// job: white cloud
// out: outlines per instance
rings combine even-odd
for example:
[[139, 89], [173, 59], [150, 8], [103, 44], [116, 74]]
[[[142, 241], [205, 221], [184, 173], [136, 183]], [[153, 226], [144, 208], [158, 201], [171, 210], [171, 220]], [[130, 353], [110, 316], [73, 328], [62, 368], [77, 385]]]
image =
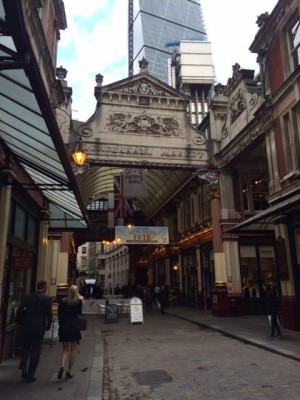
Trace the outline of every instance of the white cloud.
[[266, 11], [270, 13], [276, 5], [278, 0], [201, 0], [202, 9], [209, 41], [212, 43], [212, 54], [216, 73], [217, 81], [226, 84], [228, 79], [232, 76], [232, 67], [236, 62], [240, 64], [241, 68], [248, 69], [254, 69], [257, 73], [258, 67], [256, 60], [257, 56], [251, 53], [249, 48], [254, 39], [258, 29], [256, 22], [258, 16]]
[[[59, 46], [58, 65], [63, 65], [68, 71], [67, 82], [73, 89], [73, 119], [87, 120], [93, 113], [97, 102], [94, 97], [95, 75], [101, 73], [104, 77], [104, 85], [123, 79], [128, 76], [127, 63], [127, 42], [128, 22], [127, 14], [128, 0], [88, 0], [84, 1], [64, 0], [68, 26], [66, 30], [61, 32], [61, 39]], [[256, 23], [257, 16], [266, 11], [271, 12], [277, 2], [276, 0], [201, 0], [202, 9], [209, 40], [212, 44], [213, 59], [218, 82], [225, 84], [232, 73], [232, 65], [237, 61], [244, 68], [258, 70], [255, 56], [248, 50], [258, 30]]]

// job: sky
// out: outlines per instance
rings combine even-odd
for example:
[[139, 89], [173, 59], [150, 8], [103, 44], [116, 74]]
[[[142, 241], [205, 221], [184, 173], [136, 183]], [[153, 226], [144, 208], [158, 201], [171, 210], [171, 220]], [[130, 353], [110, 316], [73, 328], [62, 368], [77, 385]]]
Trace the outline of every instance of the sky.
[[[73, 91], [72, 114], [73, 119], [85, 121], [95, 112], [96, 102], [94, 95], [95, 77], [100, 72], [104, 77], [103, 86], [128, 77], [127, 52], [128, 47], [127, 32], [127, 0], [88, 0], [84, 1], [68, 0], [64, 0], [68, 28], [61, 32], [61, 38], [58, 44], [57, 66], [62, 66], [67, 69], [68, 73], [66, 80]], [[271, 12], [277, 3], [277, 0], [200, 0], [208, 39], [211, 43], [213, 60], [217, 81], [225, 85], [232, 74], [232, 67], [237, 61], [243, 69], [253, 69], [258, 72], [257, 56], [248, 50], [258, 30], [256, 22], [258, 16], [266, 11]]]

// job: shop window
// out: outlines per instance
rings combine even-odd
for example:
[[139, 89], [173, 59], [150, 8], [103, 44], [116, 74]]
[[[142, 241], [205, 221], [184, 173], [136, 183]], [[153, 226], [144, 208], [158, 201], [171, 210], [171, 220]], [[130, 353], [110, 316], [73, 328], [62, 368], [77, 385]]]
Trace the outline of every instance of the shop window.
[[16, 206], [15, 213], [14, 236], [20, 239], [25, 240], [26, 234], [26, 212], [22, 209], [20, 207]]
[[285, 162], [286, 172], [287, 174], [293, 171], [293, 161], [294, 147], [294, 143], [291, 130], [290, 117], [288, 113], [284, 115], [283, 120], [283, 142], [284, 140]]
[[293, 133], [295, 146], [294, 147], [294, 152], [293, 156], [294, 164], [295, 169], [300, 168], [300, 160], [298, 156], [298, 155], [300, 151], [300, 107], [298, 106], [292, 110], [292, 119]]
[[268, 184], [269, 180], [267, 175], [263, 174], [251, 174], [245, 173], [240, 176], [242, 190], [241, 195], [242, 199], [243, 211], [246, 212], [252, 213], [256, 211], [263, 210], [269, 207], [267, 197], [269, 194]]
[[108, 200], [106, 199], [100, 199], [102, 200], [97, 200], [87, 205], [87, 210], [94, 211], [107, 211], [108, 209]]
[[33, 258], [33, 254], [24, 251], [17, 248], [13, 248], [10, 264], [7, 264], [8, 269], [5, 269], [5, 276], [4, 283], [5, 289], [8, 294], [8, 299], [7, 318], [6, 322], [7, 324], [6, 328], [9, 330], [11, 325], [15, 323], [16, 310], [25, 294], [30, 292], [31, 284], [32, 272]]
[[184, 228], [185, 230], [190, 228], [191, 226], [191, 208], [190, 199], [188, 199], [184, 201], [184, 208], [183, 206], [184, 214]]
[[210, 201], [209, 190], [207, 186], [204, 185], [199, 188], [198, 195], [198, 207], [199, 207], [198, 211], [199, 215], [198, 216], [198, 220], [200, 223], [211, 219], [211, 210]]
[[240, 246], [240, 264], [243, 293], [245, 297], [250, 300], [264, 297], [264, 284], [277, 285], [277, 272], [274, 246]]
[[201, 186], [198, 191], [198, 200], [197, 198], [198, 211], [197, 220], [200, 222], [204, 221], [203, 220], [203, 191]]
[[195, 205], [194, 198], [191, 198], [190, 202], [191, 204], [191, 222], [193, 226], [195, 222]]
[[30, 245], [35, 245], [36, 240], [36, 236], [37, 226], [36, 221], [30, 216], [28, 216], [27, 236], [27, 243], [32, 244]]

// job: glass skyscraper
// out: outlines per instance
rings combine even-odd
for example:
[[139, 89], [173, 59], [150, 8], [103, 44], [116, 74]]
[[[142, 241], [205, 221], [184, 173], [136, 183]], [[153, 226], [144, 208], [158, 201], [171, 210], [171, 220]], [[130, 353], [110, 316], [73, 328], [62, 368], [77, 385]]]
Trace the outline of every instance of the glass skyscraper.
[[129, 6], [128, 15], [129, 19], [128, 52], [128, 67], [129, 77], [139, 72], [138, 61], [145, 57], [149, 63], [148, 67], [149, 73], [164, 82], [169, 84], [168, 73], [168, 61], [171, 57], [174, 49], [178, 48], [180, 40], [206, 40], [206, 36], [200, 0], [129, 0]]

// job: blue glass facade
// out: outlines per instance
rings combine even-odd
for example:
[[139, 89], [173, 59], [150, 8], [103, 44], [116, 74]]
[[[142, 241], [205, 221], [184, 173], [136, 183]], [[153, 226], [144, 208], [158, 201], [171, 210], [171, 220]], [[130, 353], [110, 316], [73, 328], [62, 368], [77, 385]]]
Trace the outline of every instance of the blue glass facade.
[[180, 40], [189, 39], [203, 40], [207, 38], [201, 9], [200, 0], [129, 0], [129, 65], [132, 64], [132, 73], [136, 75], [139, 71], [138, 61], [145, 57], [149, 63], [148, 68], [150, 74], [163, 81], [168, 84], [168, 60], [171, 56], [174, 49], [178, 47]]

